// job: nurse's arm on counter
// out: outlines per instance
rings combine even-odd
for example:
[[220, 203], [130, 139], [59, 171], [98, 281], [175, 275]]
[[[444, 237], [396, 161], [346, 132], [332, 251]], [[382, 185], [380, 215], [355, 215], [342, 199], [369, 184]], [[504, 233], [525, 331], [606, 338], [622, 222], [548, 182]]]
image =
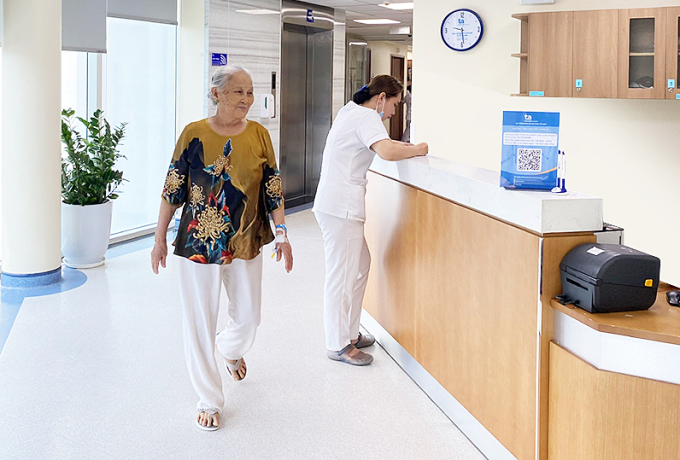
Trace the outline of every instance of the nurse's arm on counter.
[[396, 161], [414, 157], [427, 155], [428, 151], [428, 147], [427, 143], [420, 143], [416, 145], [388, 139], [383, 139], [371, 145], [371, 149], [377, 153], [382, 159], [389, 161]]

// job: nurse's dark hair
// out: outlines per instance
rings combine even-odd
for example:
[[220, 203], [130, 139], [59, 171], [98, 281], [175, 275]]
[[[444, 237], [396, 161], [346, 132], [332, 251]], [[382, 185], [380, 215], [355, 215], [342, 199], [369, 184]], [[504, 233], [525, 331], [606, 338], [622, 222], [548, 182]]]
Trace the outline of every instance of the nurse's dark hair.
[[403, 89], [403, 85], [399, 80], [392, 76], [388, 75], [379, 75], [374, 77], [368, 85], [366, 85], [354, 94], [352, 99], [355, 103], [360, 105], [371, 99], [373, 96], [378, 95], [384, 92], [388, 98], [395, 97], [402, 93]]

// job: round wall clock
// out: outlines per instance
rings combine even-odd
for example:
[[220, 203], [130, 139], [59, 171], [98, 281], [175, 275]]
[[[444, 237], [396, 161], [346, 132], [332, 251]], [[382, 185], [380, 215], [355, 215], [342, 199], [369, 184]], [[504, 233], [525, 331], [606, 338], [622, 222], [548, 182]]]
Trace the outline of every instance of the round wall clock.
[[475, 12], [469, 9], [457, 9], [446, 16], [443, 21], [441, 27], [441, 37], [445, 44], [450, 48], [457, 51], [466, 51], [471, 49], [477, 45], [481, 39], [483, 34], [483, 24], [479, 15]]

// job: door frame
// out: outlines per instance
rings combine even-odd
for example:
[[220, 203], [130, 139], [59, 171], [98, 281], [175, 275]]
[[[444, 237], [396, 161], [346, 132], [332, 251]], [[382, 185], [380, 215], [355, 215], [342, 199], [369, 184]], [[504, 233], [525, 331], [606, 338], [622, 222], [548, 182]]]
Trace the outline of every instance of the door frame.
[[[396, 106], [395, 115], [390, 118], [389, 131], [390, 138], [397, 140], [401, 140], [404, 130], [404, 107], [401, 103]], [[405, 87], [406, 67], [406, 56], [391, 54], [390, 57], [390, 69], [391, 75], [399, 80]], [[395, 75], [395, 62], [401, 63], [397, 65], [398, 73]], [[402, 91], [402, 99], [403, 97], [403, 89]]]

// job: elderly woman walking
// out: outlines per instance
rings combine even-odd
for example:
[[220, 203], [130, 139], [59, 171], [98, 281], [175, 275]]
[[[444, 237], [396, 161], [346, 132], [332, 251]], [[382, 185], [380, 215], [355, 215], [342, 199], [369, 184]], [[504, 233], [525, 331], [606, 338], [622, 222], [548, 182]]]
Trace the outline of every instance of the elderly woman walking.
[[[218, 107], [214, 116], [187, 125], [180, 136], [166, 177], [151, 260], [153, 272], [158, 274], [159, 264], [165, 268], [167, 254], [166, 231], [176, 209], [183, 205], [182, 215], [174, 245], [178, 263], [183, 322], [185, 358], [192, 384], [199, 397], [196, 422], [199, 428], [212, 431], [219, 428], [219, 416], [224, 403], [221, 378], [214, 349], [224, 358], [227, 369], [234, 380], [243, 380], [247, 370], [243, 357], [253, 344], [260, 321], [262, 277], [262, 246], [274, 240], [277, 261], [284, 257], [286, 271], [290, 272], [293, 264], [292, 250], [287, 238], [281, 182], [269, 133], [264, 127], [245, 117], [254, 101], [252, 78], [246, 70], [237, 66], [225, 66], [218, 69], [212, 78], [210, 98]], [[227, 327], [221, 331], [216, 331], [221, 283], [225, 286], [229, 301]], [[268, 217], [270, 213], [275, 225], [274, 235]]]

